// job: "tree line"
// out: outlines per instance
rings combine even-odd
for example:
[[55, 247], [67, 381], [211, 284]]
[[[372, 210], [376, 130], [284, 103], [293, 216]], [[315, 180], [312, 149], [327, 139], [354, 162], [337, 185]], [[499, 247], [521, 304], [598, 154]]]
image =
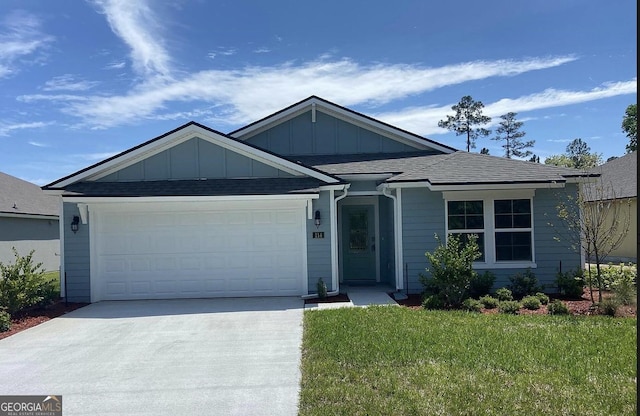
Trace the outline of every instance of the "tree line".
[[[492, 118], [483, 114], [484, 103], [477, 101], [470, 96], [464, 96], [457, 104], [450, 107], [455, 113], [438, 122], [438, 126], [453, 132], [458, 136], [462, 135], [466, 136], [466, 147], [467, 153], [476, 148], [476, 141], [480, 138], [491, 135], [491, 130], [483, 127], [491, 122]], [[501, 146], [504, 150], [504, 158], [528, 158], [529, 161], [540, 163], [540, 158], [531, 151], [536, 140], [524, 140], [526, 133], [522, 129], [524, 123], [516, 119], [518, 113], [512, 112], [500, 116], [501, 120], [492, 140], [503, 142]], [[603, 163], [602, 154], [591, 152], [591, 148], [581, 138], [576, 138], [567, 146], [564, 154], [550, 156], [544, 160], [545, 164], [583, 169], [590, 169]], [[626, 108], [621, 127], [630, 141], [626, 146], [626, 152], [630, 153], [637, 150], [637, 104], [632, 104]], [[479, 153], [489, 154], [489, 150], [483, 147]]]

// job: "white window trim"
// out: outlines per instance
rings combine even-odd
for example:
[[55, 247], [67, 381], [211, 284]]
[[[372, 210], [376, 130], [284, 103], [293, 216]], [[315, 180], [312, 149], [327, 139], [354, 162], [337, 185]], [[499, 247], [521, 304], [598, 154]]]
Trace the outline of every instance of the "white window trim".
[[[498, 269], [521, 268], [537, 268], [535, 250], [534, 211], [533, 198], [535, 194], [535, 189], [522, 189], [524, 190], [494, 191], [459, 191], [443, 192], [443, 198], [445, 201], [445, 231], [447, 236], [453, 233], [463, 233], [484, 232], [485, 262], [473, 262], [474, 269]], [[496, 229], [495, 225], [494, 206], [494, 200], [512, 200], [514, 199], [529, 199], [531, 206], [531, 228], [524, 229]], [[495, 249], [495, 232], [512, 232], [515, 231], [531, 231], [532, 261], [497, 261]], [[448, 202], [459, 201], [471, 201], [474, 200], [483, 200], [484, 229], [480, 230], [448, 230]]]

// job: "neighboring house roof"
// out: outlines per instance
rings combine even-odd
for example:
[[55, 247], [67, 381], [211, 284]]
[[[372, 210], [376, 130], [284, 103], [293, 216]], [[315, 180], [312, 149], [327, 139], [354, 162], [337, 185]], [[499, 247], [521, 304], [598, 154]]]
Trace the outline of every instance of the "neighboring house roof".
[[22, 216], [26, 215], [41, 216], [58, 216], [58, 202], [56, 197], [46, 195], [38, 186], [34, 184], [4, 173], [0, 172], [0, 216], [11, 216], [15, 215]]
[[566, 182], [569, 177], [585, 176], [583, 172], [573, 169], [517, 160], [460, 151], [449, 154], [402, 153], [394, 154], [316, 156], [291, 158], [326, 172], [335, 175], [364, 174], [390, 174], [389, 183], [426, 181], [433, 185], [486, 184], [539, 183]]
[[174, 196], [211, 196], [234, 195], [268, 195], [291, 194], [317, 194], [323, 182], [313, 178], [244, 178], [238, 179], [176, 180], [121, 182], [81, 182], [67, 186], [63, 196], [116, 197]]
[[[591, 170], [591, 172], [601, 174], [601, 180], [596, 183], [585, 185], [591, 187], [584, 192], [586, 200], [605, 199], [637, 198], [637, 151], [636, 151], [610, 161]], [[594, 187], [600, 187], [599, 191]]]

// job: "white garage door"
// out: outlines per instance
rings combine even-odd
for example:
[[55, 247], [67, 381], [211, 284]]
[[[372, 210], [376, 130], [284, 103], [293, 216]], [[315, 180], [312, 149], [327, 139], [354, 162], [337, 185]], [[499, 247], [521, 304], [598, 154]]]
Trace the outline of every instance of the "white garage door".
[[214, 297], [275, 296], [302, 295], [305, 278], [306, 253], [304, 203], [284, 202], [244, 201], [239, 202], [169, 203], [146, 203], [116, 207], [92, 207], [93, 243], [92, 300], [156, 299]]

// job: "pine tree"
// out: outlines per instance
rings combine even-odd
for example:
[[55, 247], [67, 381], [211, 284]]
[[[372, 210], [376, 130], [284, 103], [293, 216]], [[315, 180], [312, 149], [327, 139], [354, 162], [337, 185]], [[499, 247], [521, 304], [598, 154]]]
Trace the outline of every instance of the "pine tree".
[[482, 115], [483, 103], [479, 101], [474, 101], [471, 96], [463, 96], [459, 103], [450, 108], [456, 112], [455, 116], [447, 116], [447, 120], [439, 120], [438, 126], [455, 132], [457, 136], [462, 135], [466, 135], [467, 152], [469, 152], [471, 148], [475, 148], [475, 142], [478, 137], [485, 137], [490, 134], [490, 130], [481, 127], [475, 128], [473, 126], [487, 124], [491, 121], [490, 117]]
[[524, 123], [516, 120], [517, 113], [510, 112], [499, 117], [502, 119], [499, 126], [496, 130], [497, 135], [491, 140], [502, 141], [506, 142], [502, 146], [505, 150], [505, 157], [510, 158], [514, 157], [523, 158], [529, 157], [533, 154], [532, 151], [526, 149], [533, 147], [535, 141], [522, 141], [522, 139], [526, 134], [525, 132], [520, 130]]

